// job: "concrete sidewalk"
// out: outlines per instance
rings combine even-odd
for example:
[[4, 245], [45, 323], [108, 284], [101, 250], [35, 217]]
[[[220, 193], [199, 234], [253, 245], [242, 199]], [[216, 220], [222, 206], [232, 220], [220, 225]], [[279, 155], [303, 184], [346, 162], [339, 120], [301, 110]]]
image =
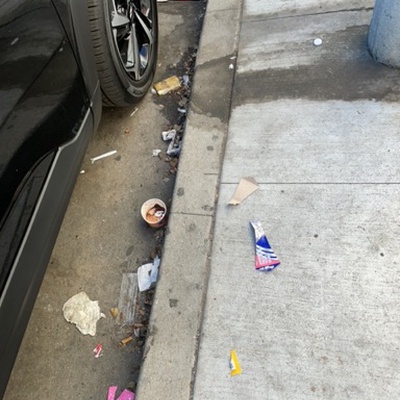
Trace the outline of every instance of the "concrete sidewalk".
[[[400, 299], [399, 248], [400, 180], [399, 71], [374, 64], [366, 48], [366, 37], [372, 14], [373, 1], [291, 1], [233, 0], [223, 3], [209, 0], [196, 73], [192, 107], [189, 117], [160, 279], [153, 308], [151, 327], [138, 393], [139, 400], [202, 400], [233, 399], [272, 400], [332, 399], [393, 400], [400, 396], [399, 364], [400, 314], [398, 304]], [[282, 263], [274, 272], [264, 273], [254, 271], [254, 244], [248, 221], [260, 219], [270, 242]], [[235, 208], [226, 205], [238, 182], [243, 176], [254, 176], [261, 189]], [[231, 349], [236, 349], [244, 372], [236, 377], [229, 377], [228, 357]], [[314, 38], [322, 38], [322, 46], [313, 46]]]

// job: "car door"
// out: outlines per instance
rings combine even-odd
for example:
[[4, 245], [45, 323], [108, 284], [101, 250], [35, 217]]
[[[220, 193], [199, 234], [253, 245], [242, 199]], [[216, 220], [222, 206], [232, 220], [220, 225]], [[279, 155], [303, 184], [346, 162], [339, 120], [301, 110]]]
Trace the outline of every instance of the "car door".
[[3, 392], [29, 316], [45, 267], [43, 260], [37, 261], [33, 257], [31, 263], [20, 266], [16, 261], [25, 243], [27, 230], [37, 212], [36, 207], [48, 183], [47, 179], [54, 166], [60, 147], [74, 140], [89, 109], [90, 101], [76, 58], [53, 3], [49, 0], [0, 0], [0, 365], [0, 397]]

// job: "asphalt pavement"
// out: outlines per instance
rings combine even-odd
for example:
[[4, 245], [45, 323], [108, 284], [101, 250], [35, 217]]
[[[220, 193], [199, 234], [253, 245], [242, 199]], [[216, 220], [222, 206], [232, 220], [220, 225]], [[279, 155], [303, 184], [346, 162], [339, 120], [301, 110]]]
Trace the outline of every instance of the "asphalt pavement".
[[[137, 395], [138, 400], [329, 399], [391, 400], [400, 396], [399, 365], [399, 235], [400, 155], [398, 118], [400, 110], [399, 71], [376, 64], [369, 54], [366, 42], [374, 2], [365, 0], [341, 1], [232, 0], [224, 2], [209, 0], [198, 54], [193, 94], [174, 194], [160, 277], [157, 286]], [[259, 219], [281, 264], [271, 272], [256, 271], [254, 237], [249, 223]], [[229, 206], [228, 202], [241, 178], [251, 176], [257, 181], [260, 189], [236, 206]], [[243, 371], [232, 378], [228, 361], [231, 350], [236, 350]]]

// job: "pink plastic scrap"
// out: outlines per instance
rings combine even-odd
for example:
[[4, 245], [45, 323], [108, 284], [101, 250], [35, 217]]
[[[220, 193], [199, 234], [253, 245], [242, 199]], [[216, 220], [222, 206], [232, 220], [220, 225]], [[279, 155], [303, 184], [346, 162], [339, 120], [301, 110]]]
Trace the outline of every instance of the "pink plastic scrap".
[[94, 351], [94, 357], [97, 358], [101, 357], [103, 354], [102, 355], [103, 349], [103, 348], [101, 344], [99, 344], [94, 348], [93, 353]]
[[251, 221], [251, 224], [254, 229], [255, 235], [256, 246], [255, 265], [256, 270], [261, 271], [270, 271], [277, 267], [280, 263], [280, 262], [271, 247], [268, 241], [261, 224], [260, 221]]
[[[125, 389], [118, 398], [117, 400], [134, 400], [135, 396], [134, 393], [126, 389]], [[108, 390], [107, 400], [115, 400], [115, 398], [117, 390], [117, 386], [110, 386]]]
[[116, 390], [117, 392], [117, 386], [113, 386], [109, 387], [108, 391], [107, 400], [115, 400]]
[[135, 396], [132, 392], [126, 389], [121, 393], [121, 394], [117, 400], [134, 400]]

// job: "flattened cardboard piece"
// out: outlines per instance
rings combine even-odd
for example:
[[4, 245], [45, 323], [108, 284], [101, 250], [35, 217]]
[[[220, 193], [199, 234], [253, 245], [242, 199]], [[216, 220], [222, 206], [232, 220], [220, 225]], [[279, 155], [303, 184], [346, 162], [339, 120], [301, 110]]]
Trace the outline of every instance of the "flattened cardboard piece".
[[250, 177], [246, 177], [241, 179], [237, 187], [232, 198], [231, 199], [228, 203], [230, 205], [237, 205], [239, 204], [253, 193], [259, 189], [259, 187], [257, 183], [254, 178]]

